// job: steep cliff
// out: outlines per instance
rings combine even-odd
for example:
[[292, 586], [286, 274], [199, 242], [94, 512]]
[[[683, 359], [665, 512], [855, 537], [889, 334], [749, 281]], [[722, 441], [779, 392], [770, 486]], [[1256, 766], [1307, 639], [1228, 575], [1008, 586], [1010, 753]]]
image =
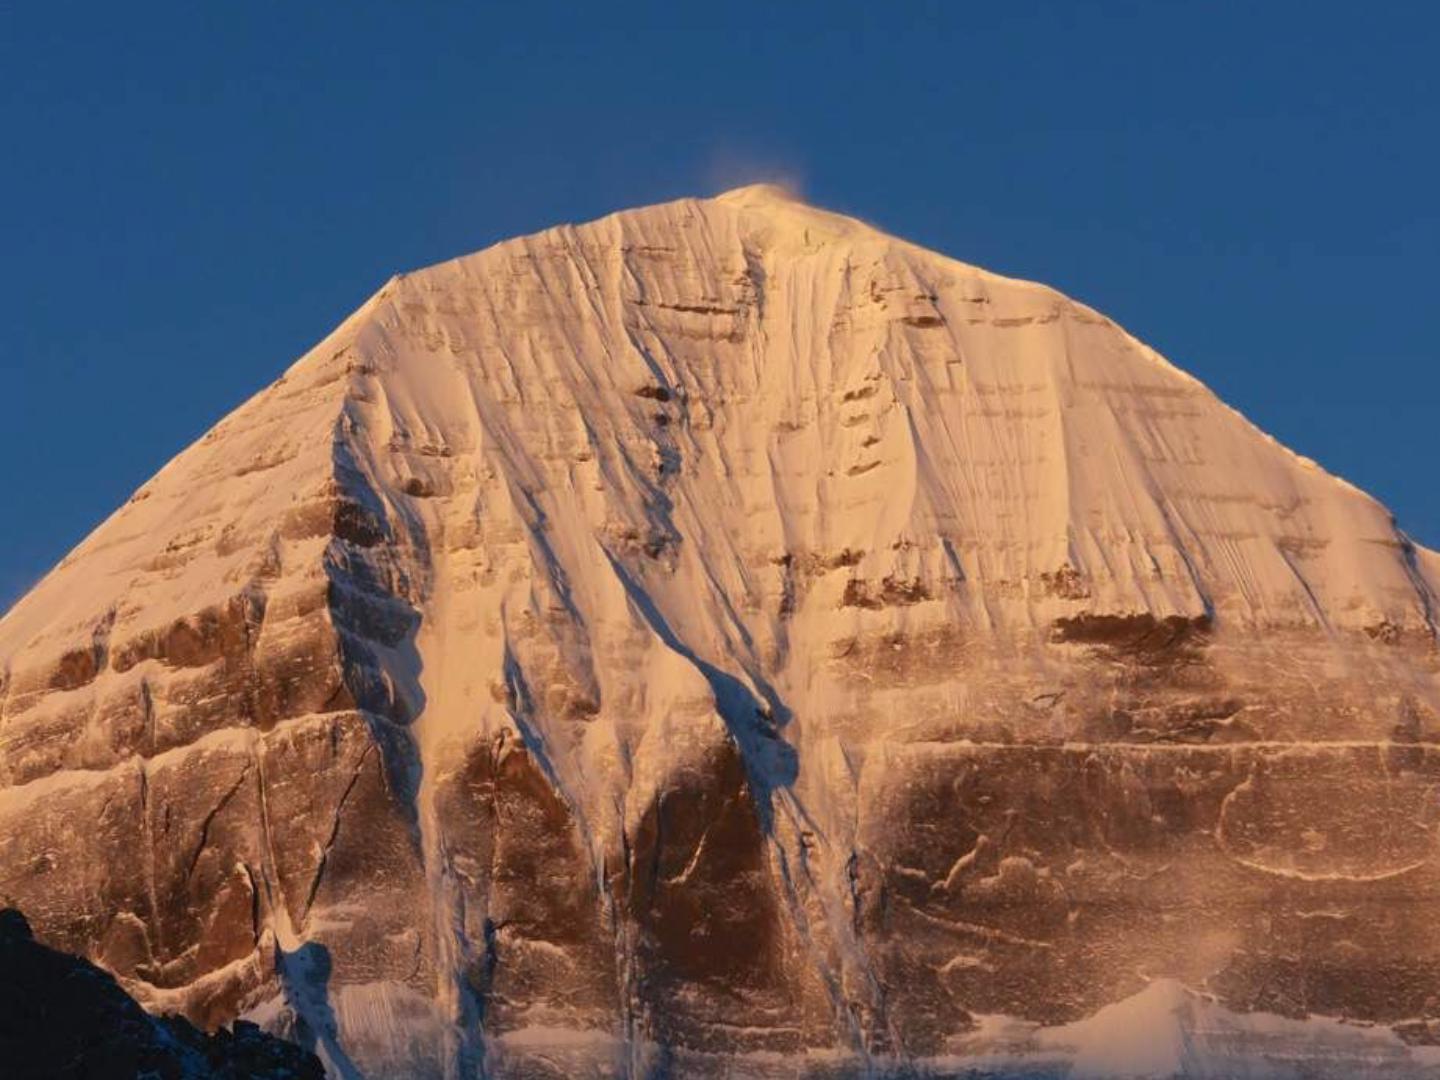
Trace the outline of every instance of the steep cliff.
[[337, 1075], [536, 1075], [884, 1068], [903, 1061], [1005, 1056], [995, 1018], [1057, 1031], [1167, 986], [1187, 987], [1229, 1014], [1373, 1022], [1410, 1069], [1440, 1033], [1440, 935], [1435, 930], [1440, 729], [1436, 626], [1440, 557], [1411, 543], [1378, 502], [1271, 440], [1195, 381], [1096, 312], [1049, 289], [966, 266], [760, 186], [557, 228], [393, 280], [304, 358], [162, 470], [0, 621], [0, 898], [24, 908], [46, 939], [103, 963], [140, 999], [211, 1025], [240, 1014], [309, 1030]]

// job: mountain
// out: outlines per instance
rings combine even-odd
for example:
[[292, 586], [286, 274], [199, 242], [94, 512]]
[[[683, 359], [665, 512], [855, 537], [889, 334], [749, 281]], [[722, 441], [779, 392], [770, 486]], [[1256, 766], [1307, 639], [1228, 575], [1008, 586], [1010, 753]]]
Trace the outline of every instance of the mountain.
[[[1280, 445], [1108, 319], [1048, 288], [986, 273], [760, 185], [550, 230], [392, 280], [303, 358], [146, 484], [0, 620], [0, 896], [26, 910], [44, 941], [91, 957], [147, 1006], [212, 1026], [242, 1015], [277, 1030], [304, 1029], [336, 1076], [844, 1075], [904, 1068], [1022, 1070], [1105, 1046], [1116, 1017], [1164, 1014], [1185, 1054], [1136, 1052], [1140, 1076], [1246, 1061], [1245, 1075], [1416, 1075], [1440, 1059], [1440, 938], [1435, 928], [1440, 719], [1436, 627], [1440, 556], [1411, 542], [1377, 501]], [[1099, 1076], [1132, 1067], [1111, 1053]]]

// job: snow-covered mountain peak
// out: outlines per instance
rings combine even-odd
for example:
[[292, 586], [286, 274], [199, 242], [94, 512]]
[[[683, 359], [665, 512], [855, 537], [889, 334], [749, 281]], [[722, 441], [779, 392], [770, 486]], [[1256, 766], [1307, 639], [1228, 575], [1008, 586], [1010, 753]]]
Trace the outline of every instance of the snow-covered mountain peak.
[[716, 196], [721, 201], [751, 206], [796, 204], [806, 202], [795, 189], [778, 182], [757, 182], [730, 189]]
[[[393, 279], [301, 360], [157, 474], [0, 621], [0, 880], [43, 926], [120, 973], [146, 1002], [211, 1016], [301, 1014], [333, 1064], [352, 1053], [405, 1075], [562, 1045], [584, 1062], [624, 1057], [636, 1073], [653, 1052], [944, 1056], [982, 1014], [1056, 1023], [1128, 998], [1144, 972], [1214, 991], [1226, 1007], [1386, 1020], [1421, 1016], [1440, 995], [1439, 962], [1407, 968], [1428, 919], [1440, 713], [1435, 555], [1410, 543], [1376, 501], [1289, 452], [1110, 320], [1049, 288], [982, 271], [760, 185], [557, 227]], [[1341, 975], [1359, 950], [1396, 958], [1387, 998]], [[1303, 920], [1320, 909], [1342, 911], [1332, 937]]]

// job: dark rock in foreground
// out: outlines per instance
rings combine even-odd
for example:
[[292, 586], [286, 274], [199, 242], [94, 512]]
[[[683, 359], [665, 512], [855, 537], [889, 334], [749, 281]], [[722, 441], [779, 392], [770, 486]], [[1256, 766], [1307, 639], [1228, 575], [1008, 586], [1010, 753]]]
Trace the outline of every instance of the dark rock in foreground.
[[0, 1073], [11, 1080], [97, 1080], [142, 1077], [169, 1080], [208, 1078], [282, 1080], [318, 1080], [325, 1075], [319, 1058], [242, 1020], [209, 1036], [180, 1017], [155, 1018], [147, 1013], [105, 972], [84, 960], [35, 942], [26, 918], [15, 909], [0, 911]]

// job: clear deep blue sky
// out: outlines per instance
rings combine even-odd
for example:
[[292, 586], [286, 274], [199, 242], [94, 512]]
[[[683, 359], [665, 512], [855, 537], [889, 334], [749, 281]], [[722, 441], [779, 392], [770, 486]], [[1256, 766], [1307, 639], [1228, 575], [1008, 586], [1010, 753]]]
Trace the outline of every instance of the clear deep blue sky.
[[1288, 444], [1379, 496], [1419, 540], [1440, 545], [1440, 492], [1435, 477], [1440, 159], [1440, 6], [1432, 3], [869, 3], [737, 3], [653, 5], [184, 3], [7, 5], [0, 17], [0, 605], [2, 609], [168, 459], [286, 366], [396, 270], [414, 268], [558, 222], [776, 176], [797, 182], [808, 197], [970, 262], [1053, 284], [1115, 317]]

